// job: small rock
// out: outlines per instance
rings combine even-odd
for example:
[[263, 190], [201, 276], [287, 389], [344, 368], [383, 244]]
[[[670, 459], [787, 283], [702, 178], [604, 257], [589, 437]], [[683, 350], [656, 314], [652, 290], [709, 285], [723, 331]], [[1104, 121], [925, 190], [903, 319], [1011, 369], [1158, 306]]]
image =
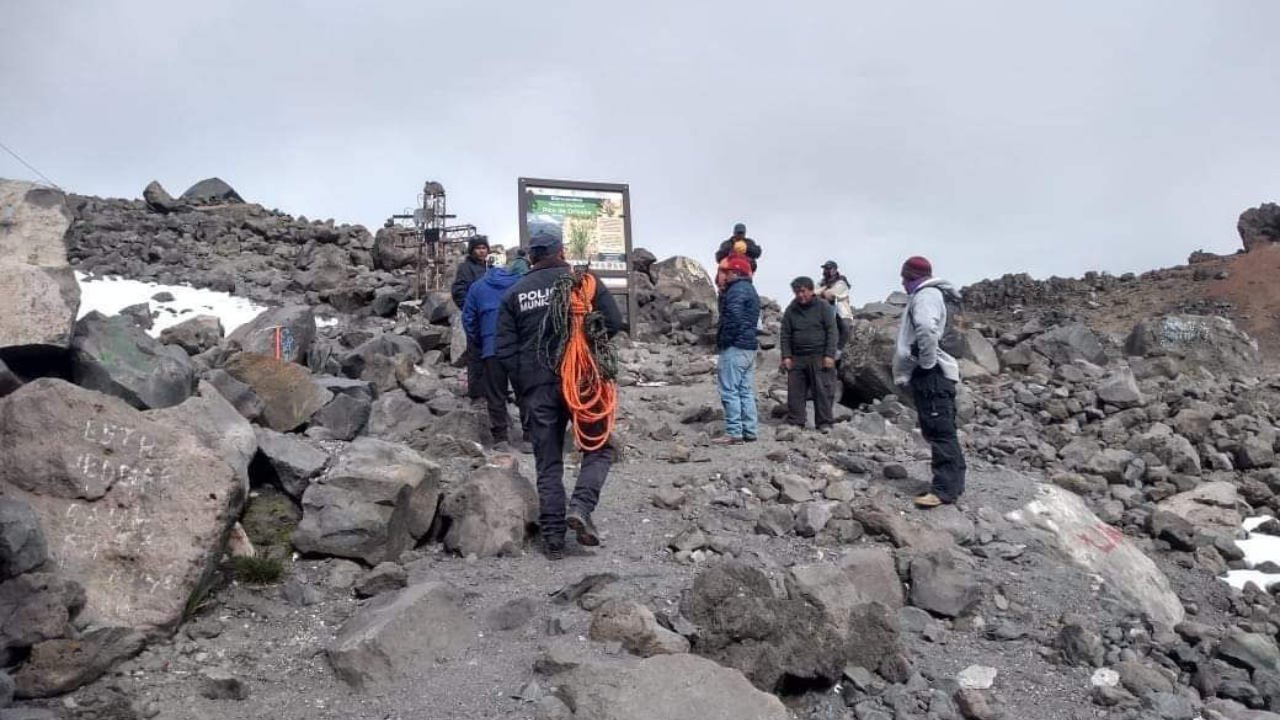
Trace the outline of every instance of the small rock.
[[366, 598], [375, 596], [385, 592], [402, 589], [408, 585], [408, 572], [401, 566], [392, 562], [382, 562], [358, 580], [354, 588], [357, 596]]
[[211, 668], [201, 671], [201, 685], [200, 692], [203, 697], [214, 700], [231, 700], [242, 701], [248, 698], [248, 689], [241, 680], [228, 671], [220, 668]]
[[985, 666], [971, 665], [959, 673], [957, 680], [961, 689], [971, 689], [984, 690], [992, 687], [998, 674], [997, 669]]

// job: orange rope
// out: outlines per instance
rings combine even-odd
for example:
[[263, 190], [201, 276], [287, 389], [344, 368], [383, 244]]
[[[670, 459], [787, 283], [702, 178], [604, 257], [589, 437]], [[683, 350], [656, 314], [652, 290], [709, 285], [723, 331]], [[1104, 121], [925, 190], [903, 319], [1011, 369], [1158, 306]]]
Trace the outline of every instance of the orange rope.
[[[583, 273], [570, 293], [569, 334], [561, 366], [561, 391], [571, 415], [576, 444], [584, 452], [598, 450], [607, 444], [614, 426], [617, 403], [615, 383], [604, 378], [589, 345], [584, 324], [586, 316], [592, 311], [597, 281], [593, 275]], [[603, 422], [603, 429], [597, 434], [590, 433], [585, 426]]]

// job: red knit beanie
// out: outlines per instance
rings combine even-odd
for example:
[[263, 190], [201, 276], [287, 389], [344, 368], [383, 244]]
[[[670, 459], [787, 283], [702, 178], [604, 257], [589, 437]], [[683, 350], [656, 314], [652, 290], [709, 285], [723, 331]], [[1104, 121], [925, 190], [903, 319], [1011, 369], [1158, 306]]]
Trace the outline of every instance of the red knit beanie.
[[753, 275], [750, 261], [746, 256], [739, 254], [731, 254], [725, 258], [721, 265], [724, 269], [733, 271], [739, 275], [750, 278]]
[[930, 261], [923, 257], [919, 256], [912, 256], [905, 261], [902, 267], [901, 276], [905, 279], [915, 279], [931, 277], [933, 272]]

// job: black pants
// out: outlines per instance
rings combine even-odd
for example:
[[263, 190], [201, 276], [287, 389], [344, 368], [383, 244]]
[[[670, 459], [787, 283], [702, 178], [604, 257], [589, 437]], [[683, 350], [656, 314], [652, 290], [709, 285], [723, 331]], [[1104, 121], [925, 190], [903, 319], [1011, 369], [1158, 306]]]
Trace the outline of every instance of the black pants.
[[848, 319], [837, 317], [838, 335], [838, 353], [843, 355], [852, 331], [852, 321]]
[[474, 345], [469, 341], [466, 349], [467, 387], [467, 398], [474, 400], [486, 397], [484, 376], [485, 370], [485, 363], [481, 353], [481, 348]]
[[913, 373], [910, 385], [918, 414], [923, 437], [929, 442], [932, 452], [932, 492], [945, 502], [954, 502], [964, 493], [966, 465], [957, 434], [955, 421], [956, 409], [956, 383], [946, 378], [940, 367], [936, 366], [929, 370], [917, 370]]
[[[566, 527], [566, 496], [563, 478], [566, 432], [570, 417], [558, 384], [545, 384], [524, 390], [522, 394], [522, 411], [529, 422], [537, 473], [537, 486], [540, 503], [540, 529], [545, 541], [554, 545], [563, 544]], [[612, 463], [612, 449], [607, 445], [601, 449], [583, 454], [579, 476], [570, 500], [573, 507], [588, 513], [594, 511]]]
[[812, 393], [815, 409], [815, 424], [820, 428], [833, 424], [834, 387], [836, 380], [835, 369], [822, 368], [822, 356], [794, 356], [792, 360], [792, 369], [787, 373], [788, 396], [788, 423], [801, 427], [807, 424], [807, 400]]
[[[484, 359], [483, 375], [485, 394], [490, 421], [490, 428], [495, 443], [510, 440], [509, 430], [508, 395], [510, 383], [506, 371], [495, 357]], [[529, 420], [522, 408], [520, 412], [522, 430], [521, 439], [530, 440]]]

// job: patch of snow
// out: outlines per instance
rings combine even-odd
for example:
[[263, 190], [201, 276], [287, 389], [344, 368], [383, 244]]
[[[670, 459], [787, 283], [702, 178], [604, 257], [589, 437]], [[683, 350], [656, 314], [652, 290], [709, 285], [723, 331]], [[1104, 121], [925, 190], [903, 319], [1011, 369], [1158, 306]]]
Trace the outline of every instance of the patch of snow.
[[1118, 672], [1109, 668], [1100, 668], [1095, 671], [1091, 677], [1091, 685], [1095, 687], [1104, 687], [1113, 688], [1118, 686], [1120, 682], [1120, 678]]
[[326, 317], [316, 316], [315, 321], [317, 328], [321, 328], [336, 327], [339, 323], [339, 319], [335, 317]]
[[[181, 285], [163, 285], [115, 277], [89, 278], [77, 271], [76, 275], [81, 291], [80, 318], [94, 310], [108, 316], [118, 314], [123, 308], [142, 303], [149, 303], [153, 312], [160, 310], [149, 333], [156, 337], [164, 329], [200, 315], [213, 315], [219, 317], [226, 333], [229, 334], [267, 309], [248, 300], [227, 293]], [[152, 296], [166, 291], [175, 298], [170, 302], [153, 301]]]
[[[1273, 518], [1269, 514], [1245, 519], [1242, 526], [1249, 534], [1248, 539], [1238, 539], [1234, 541], [1245, 555], [1244, 561], [1247, 568], [1251, 568], [1268, 561], [1280, 564], [1280, 538], [1252, 531]], [[1280, 583], [1280, 573], [1266, 573], [1251, 569], [1229, 571], [1224, 579], [1229, 584], [1238, 589], [1243, 589], [1248, 583], [1252, 583], [1265, 590]]]

